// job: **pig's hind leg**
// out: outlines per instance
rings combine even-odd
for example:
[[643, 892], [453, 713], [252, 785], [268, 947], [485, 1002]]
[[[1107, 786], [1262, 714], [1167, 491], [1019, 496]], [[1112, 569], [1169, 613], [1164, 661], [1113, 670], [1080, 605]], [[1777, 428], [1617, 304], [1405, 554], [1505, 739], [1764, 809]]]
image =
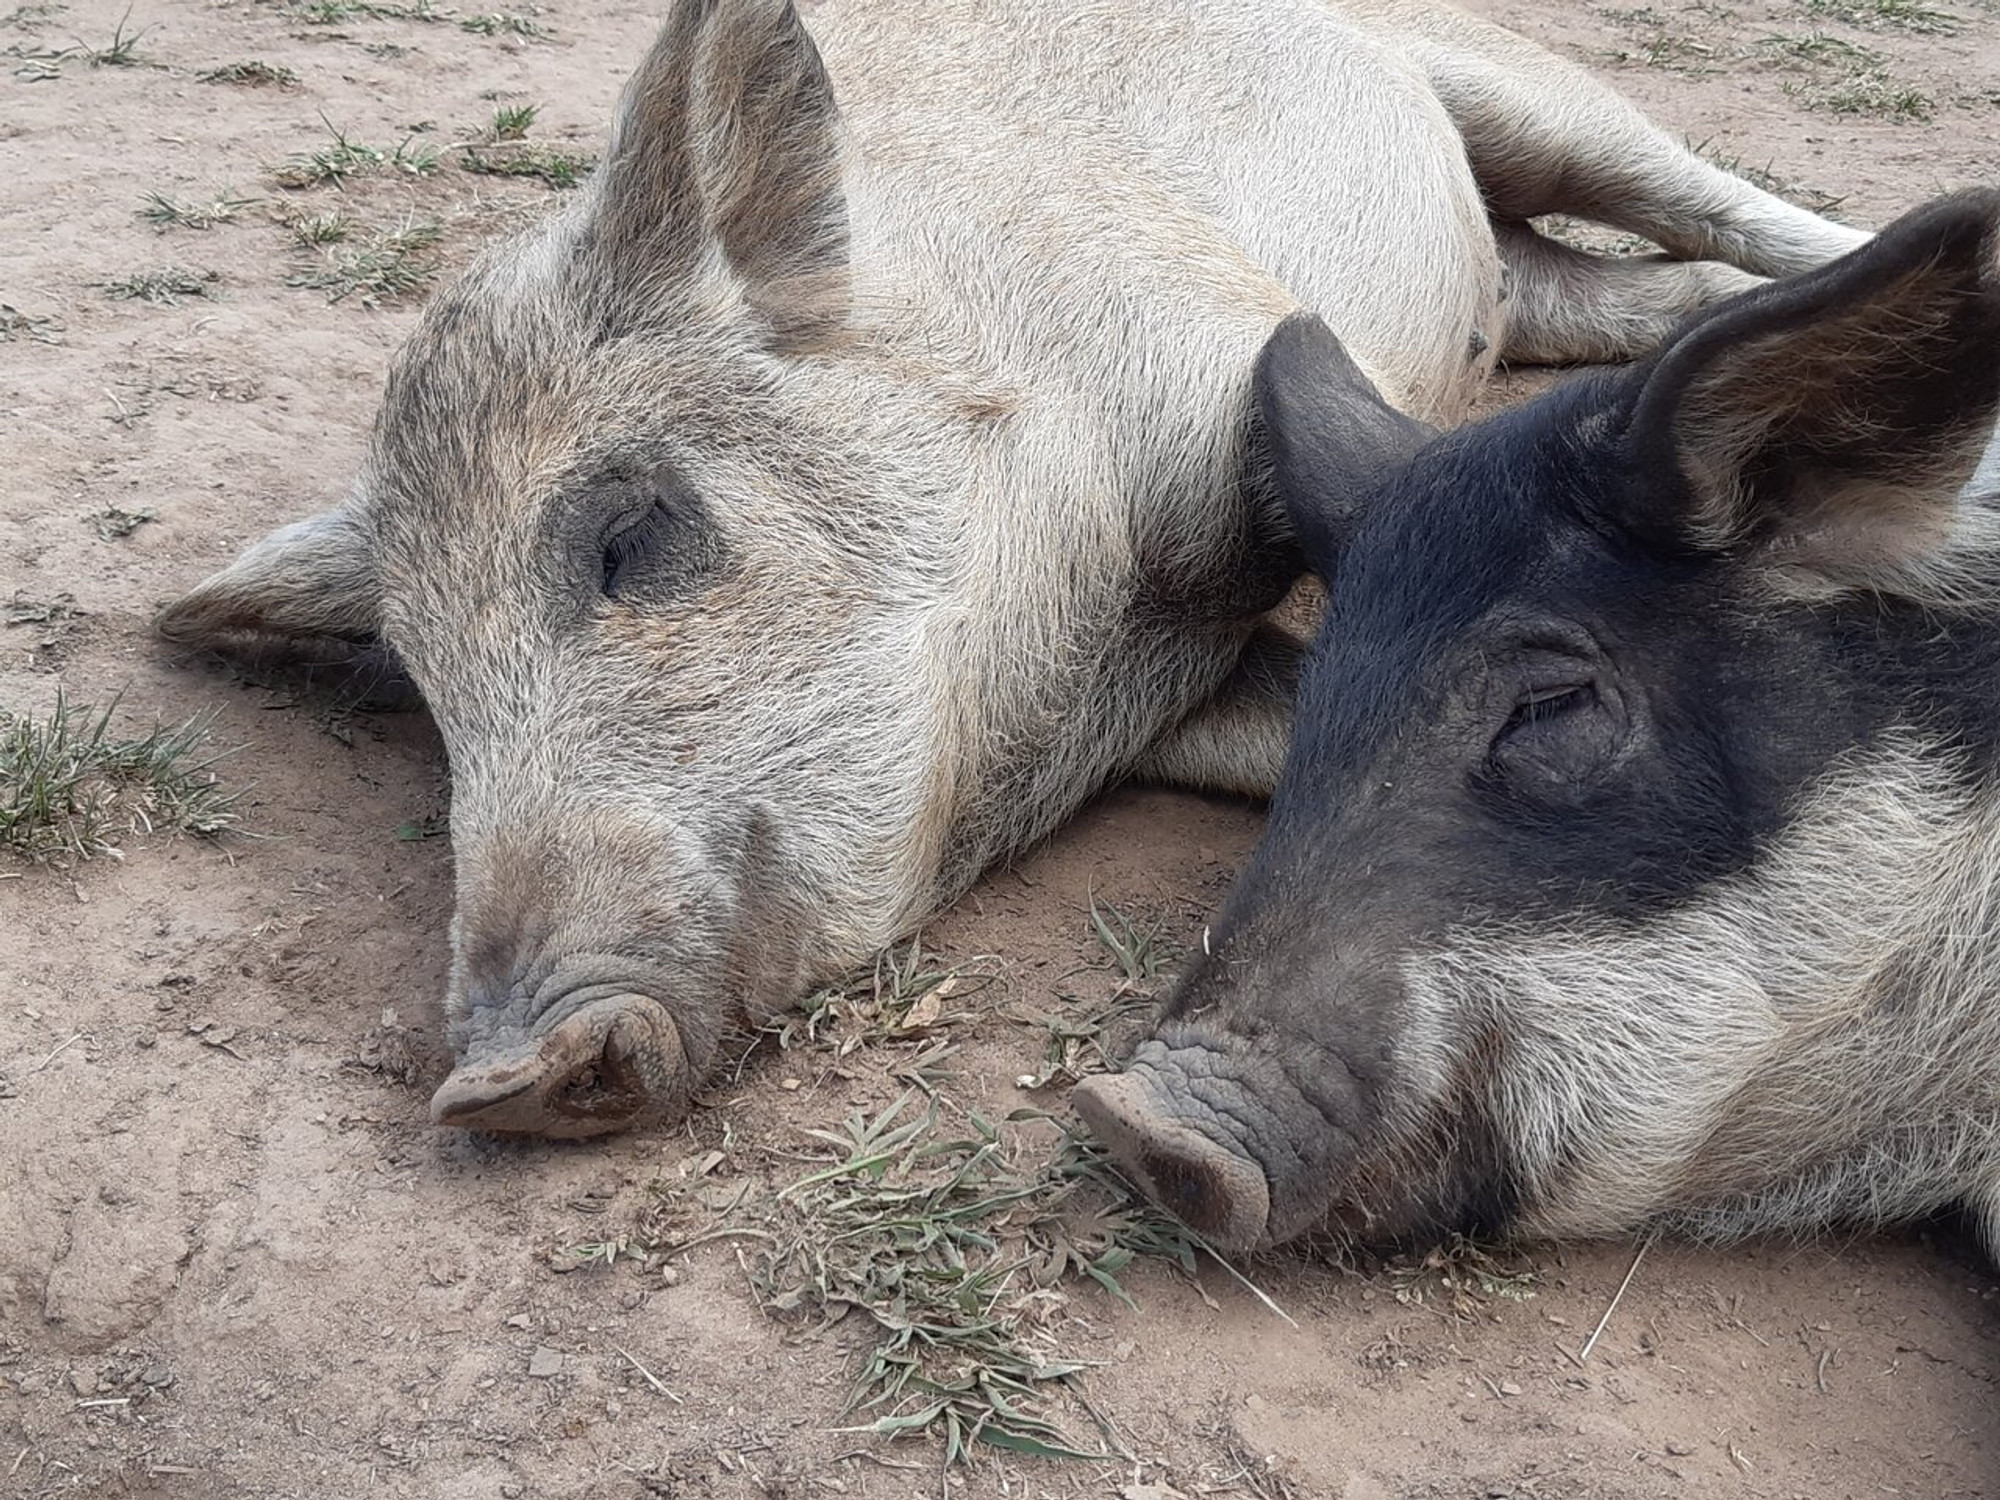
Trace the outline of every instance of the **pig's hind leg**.
[[1724, 262], [1759, 276], [1783, 276], [1811, 269], [1865, 243], [1867, 233], [1839, 225], [1764, 191], [1696, 155], [1591, 74], [1519, 36], [1432, 0], [1369, 0], [1368, 20], [1394, 35], [1422, 69], [1458, 129], [1489, 211], [1497, 221], [1519, 223], [1545, 214], [1572, 214], [1646, 237], [1678, 260]]
[[1640, 357], [1658, 346], [1681, 318], [1736, 293], [1762, 284], [1762, 279], [1717, 261], [1681, 261], [1661, 256], [1606, 256], [1589, 253], [1548, 238], [1525, 224], [1501, 223], [1494, 226], [1508, 281], [1503, 359], [1510, 363], [1553, 364], [1620, 362]]

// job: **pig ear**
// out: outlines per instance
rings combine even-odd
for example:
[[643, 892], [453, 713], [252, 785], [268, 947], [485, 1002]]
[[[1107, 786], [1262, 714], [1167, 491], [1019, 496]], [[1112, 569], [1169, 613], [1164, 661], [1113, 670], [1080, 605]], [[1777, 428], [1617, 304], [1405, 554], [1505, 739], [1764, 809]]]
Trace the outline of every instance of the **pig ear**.
[[293, 642], [311, 639], [370, 641], [378, 631], [379, 589], [371, 532], [354, 510], [342, 507], [278, 529], [251, 546], [233, 563], [169, 605], [154, 622], [158, 634], [173, 642], [212, 646], [259, 638]]
[[599, 228], [614, 271], [645, 286], [664, 272], [692, 269], [712, 242], [741, 280], [748, 301], [769, 319], [780, 338], [806, 334], [839, 317], [846, 305], [848, 236], [836, 105], [820, 55], [790, 0], [681, 0], [624, 93], [601, 177]]
[[1434, 429], [1390, 406], [1323, 320], [1301, 311], [1282, 321], [1261, 349], [1253, 379], [1254, 406], [1264, 434], [1277, 490], [1308, 563], [1323, 577], [1330, 576], [1351, 531], [1362, 495], [1434, 437]]
[[1864, 247], [1819, 271], [1752, 292], [1691, 323], [1641, 377], [1627, 435], [1640, 473], [1677, 470], [1687, 484], [1683, 502], [1667, 523], [1673, 542], [1700, 550], [1745, 550], [1777, 568], [1793, 590], [1810, 593], [1862, 588], [1944, 602], [1971, 587], [1987, 595], [2000, 586], [2000, 515], [1962, 498], [2000, 414], [2000, 192], [1956, 194], [1903, 217]]

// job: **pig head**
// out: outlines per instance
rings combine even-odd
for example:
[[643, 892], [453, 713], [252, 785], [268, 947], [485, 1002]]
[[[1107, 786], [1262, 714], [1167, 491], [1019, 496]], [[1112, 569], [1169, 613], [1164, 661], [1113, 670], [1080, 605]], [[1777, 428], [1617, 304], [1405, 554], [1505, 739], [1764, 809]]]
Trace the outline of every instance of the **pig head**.
[[2000, 415], [2000, 193], [1965, 193], [1916, 211], [1829, 268], [1755, 291], [1693, 319], [1645, 365], [1582, 378], [1495, 419], [1436, 439], [1381, 406], [1326, 328], [1300, 317], [1279, 328], [1260, 361], [1257, 394], [1282, 492], [1333, 599], [1304, 682], [1298, 729], [1267, 831], [1154, 1028], [1118, 1073], [1081, 1084], [1076, 1107], [1145, 1191], [1222, 1246], [1251, 1247], [1317, 1234], [1379, 1242], [1421, 1241], [1453, 1230], [1605, 1235], [1659, 1222], [1713, 1235], [1889, 1222], [1965, 1202], [2000, 1251], [2000, 723], [2000, 495], [1968, 489]]

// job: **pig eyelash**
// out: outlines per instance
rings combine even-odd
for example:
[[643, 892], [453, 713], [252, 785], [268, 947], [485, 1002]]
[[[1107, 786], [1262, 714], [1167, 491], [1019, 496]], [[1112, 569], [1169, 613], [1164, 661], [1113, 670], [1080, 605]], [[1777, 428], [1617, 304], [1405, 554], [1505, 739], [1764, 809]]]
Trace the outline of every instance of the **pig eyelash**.
[[658, 544], [674, 519], [664, 502], [656, 502], [635, 521], [611, 534], [605, 540], [602, 558], [602, 592], [609, 597], [617, 596], [622, 575], [656, 551]]
[[1585, 707], [1596, 700], [1595, 688], [1589, 684], [1572, 684], [1563, 686], [1529, 690], [1514, 707], [1499, 736], [1503, 738], [1527, 726], [1560, 717]]

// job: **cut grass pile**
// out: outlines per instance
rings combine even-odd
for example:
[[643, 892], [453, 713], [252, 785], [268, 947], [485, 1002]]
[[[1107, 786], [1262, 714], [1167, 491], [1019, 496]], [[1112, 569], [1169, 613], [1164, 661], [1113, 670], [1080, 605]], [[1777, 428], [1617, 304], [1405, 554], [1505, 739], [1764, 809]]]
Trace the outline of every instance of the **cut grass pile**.
[[104, 291], [113, 299], [140, 301], [159, 306], [174, 306], [188, 298], [212, 298], [220, 278], [219, 272], [176, 266], [168, 266], [135, 273], [119, 280], [103, 284]]
[[473, 174], [537, 178], [555, 190], [575, 188], [596, 166], [595, 158], [536, 143], [514, 142], [509, 137], [496, 136], [497, 145], [484, 149], [467, 145], [461, 160], [462, 169]]
[[[924, 948], [921, 935], [881, 952], [872, 966], [810, 995], [802, 1004], [766, 1025], [758, 1035], [774, 1039], [781, 1050], [806, 1048], [825, 1051], [838, 1060], [867, 1045], [896, 1041], [921, 1042], [956, 1018], [944, 1008], [953, 997], [971, 995], [991, 984], [994, 974], [979, 967], [985, 960], [976, 958], [952, 967]], [[942, 1062], [950, 1050], [927, 1049], [932, 1061]]]
[[[942, 1438], [946, 1465], [970, 1462], [980, 1446], [1039, 1456], [1106, 1460], [1131, 1457], [1115, 1430], [1091, 1405], [1082, 1378], [1093, 1362], [1067, 1347], [1069, 1288], [1086, 1281], [1135, 1306], [1120, 1277], [1140, 1257], [1164, 1259], [1192, 1275], [1205, 1242], [1162, 1213], [1135, 1200], [1093, 1147], [1067, 1135], [1050, 1162], [1024, 1163], [1022, 1147], [976, 1111], [962, 1111], [912, 1089], [872, 1116], [856, 1110], [836, 1130], [809, 1131], [827, 1160], [746, 1213], [746, 1231], [758, 1247], [747, 1260], [753, 1291], [770, 1312], [827, 1327], [859, 1314], [871, 1331], [848, 1403], [862, 1430], [893, 1438], [928, 1433]], [[1010, 1121], [1046, 1121], [1050, 1117], [1024, 1110]]]
[[241, 790], [225, 789], [214, 769], [227, 753], [208, 750], [214, 716], [204, 713], [172, 726], [157, 725], [142, 737], [126, 738], [111, 731], [116, 701], [101, 710], [73, 704], [59, 691], [52, 709], [42, 718], [0, 712], [0, 846], [37, 863], [71, 864], [101, 856], [120, 857], [119, 842], [129, 834], [176, 831], [212, 838], [234, 825]]

